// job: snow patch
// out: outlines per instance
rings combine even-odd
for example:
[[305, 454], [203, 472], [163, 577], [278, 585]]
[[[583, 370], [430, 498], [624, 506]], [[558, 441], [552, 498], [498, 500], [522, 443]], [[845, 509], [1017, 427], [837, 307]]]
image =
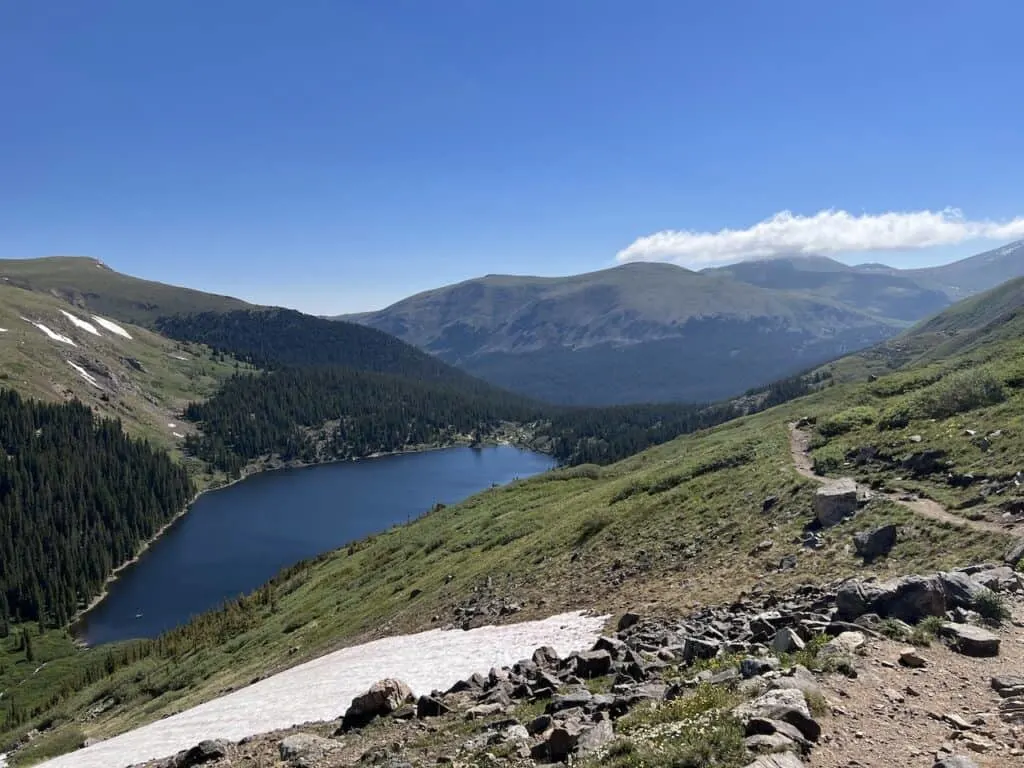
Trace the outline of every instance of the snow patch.
[[99, 389], [103, 389], [103, 388], [92, 375], [88, 373], [85, 369], [72, 361], [68, 360], [68, 364], [78, 372], [87, 383]]
[[406, 681], [417, 694], [446, 688], [476, 672], [485, 673], [493, 666], [512, 665], [543, 645], [553, 646], [561, 655], [593, 646], [607, 617], [584, 616], [581, 611], [553, 616], [547, 619], [504, 626], [489, 626], [467, 631], [433, 630], [417, 634], [388, 638], [334, 652], [280, 673], [238, 691], [113, 738], [40, 764], [38, 768], [108, 768], [168, 756], [197, 744], [200, 740], [222, 738], [235, 740], [305, 722], [331, 720], [341, 715], [351, 699], [380, 679], [391, 676]]
[[38, 328], [39, 329], [50, 338], [56, 341], [77, 347], [76, 343], [68, 337], [57, 333], [52, 330], [44, 324], [35, 322], [28, 319], [29, 318], [22, 317], [22, 319]]
[[93, 320], [108, 331], [128, 339], [132, 339], [132, 336], [122, 327], [114, 322], [99, 316], [92, 315]]
[[[8, 332], [8, 329], [6, 328], [0, 328], [0, 333], [4, 333]], [[0, 764], [0, 768], [2, 768], [2, 764]]]
[[185, 435], [181, 433], [176, 432], [172, 432], [173, 437], [184, 439]]
[[71, 313], [61, 309], [60, 312], [77, 327], [82, 329], [96, 336], [102, 336], [96, 326], [89, 322], [81, 319]]
[[168, 427], [173, 429], [174, 428], [177, 426], [176, 423], [168, 423], [167, 425]]
[[172, 357], [171, 358], [183, 361], [187, 361], [190, 359], [184, 356], [175, 354], [172, 354], [168, 356]]

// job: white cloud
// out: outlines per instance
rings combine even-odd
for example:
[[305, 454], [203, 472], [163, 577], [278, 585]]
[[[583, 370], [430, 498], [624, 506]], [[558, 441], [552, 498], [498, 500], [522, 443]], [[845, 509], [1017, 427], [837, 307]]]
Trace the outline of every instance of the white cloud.
[[723, 229], [717, 232], [703, 232], [666, 230], [639, 238], [616, 255], [619, 262], [642, 261], [664, 261], [692, 267], [701, 267], [752, 259], [769, 258], [785, 255], [826, 255], [872, 251], [899, 251], [951, 245], [973, 240], [1008, 240], [1024, 237], [1024, 216], [1002, 222], [966, 219], [958, 208], [939, 211], [919, 211], [856, 215], [840, 210], [823, 210], [811, 216], [801, 216], [785, 210], [744, 230]]

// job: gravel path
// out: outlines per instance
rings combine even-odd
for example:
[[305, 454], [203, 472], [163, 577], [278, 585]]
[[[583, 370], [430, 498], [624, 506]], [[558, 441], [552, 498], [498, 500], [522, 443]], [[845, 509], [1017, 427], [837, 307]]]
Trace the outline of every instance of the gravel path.
[[492, 666], [510, 665], [529, 656], [538, 646], [550, 645], [563, 655], [591, 647], [608, 617], [585, 616], [581, 611], [553, 616], [543, 620], [463, 631], [433, 630], [417, 634], [394, 637], [336, 651], [189, 710], [39, 765], [49, 768], [114, 768], [170, 755], [206, 739], [224, 738], [234, 741], [244, 737], [312, 721], [332, 720], [342, 714], [352, 698], [380, 679], [390, 676], [404, 680], [418, 694], [446, 688], [476, 672], [486, 673]]
[[[971, 520], [950, 512], [943, 506], [934, 500], [917, 497], [909, 497], [905, 492], [881, 493], [858, 483], [858, 492], [866, 494], [870, 497], [883, 498], [900, 505], [920, 516], [937, 521], [981, 531], [1006, 535], [1014, 533], [1013, 527], [979, 520]], [[795, 469], [800, 475], [820, 483], [828, 482], [832, 479], [815, 473], [813, 469], [813, 462], [809, 454], [810, 435], [791, 423], [789, 427], [791, 453]]]

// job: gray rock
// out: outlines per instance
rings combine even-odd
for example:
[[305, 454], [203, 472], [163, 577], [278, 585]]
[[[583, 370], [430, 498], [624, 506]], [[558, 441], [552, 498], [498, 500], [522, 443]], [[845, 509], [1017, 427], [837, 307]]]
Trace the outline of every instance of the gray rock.
[[917, 669], [926, 667], [928, 663], [927, 659], [919, 653], [918, 649], [909, 648], [902, 651], [899, 658], [899, 663], [905, 667]]
[[230, 744], [225, 740], [204, 740], [187, 751], [177, 763], [180, 768], [189, 768], [226, 757]]
[[845, 631], [826, 643], [819, 652], [819, 658], [825, 659], [839, 657], [847, 657], [852, 656], [864, 646], [866, 642], [866, 638], [863, 633], [856, 631]]
[[733, 709], [733, 714], [746, 726], [752, 719], [780, 720], [796, 727], [804, 737], [812, 741], [817, 741], [821, 733], [821, 727], [811, 716], [804, 694], [800, 690], [784, 689], [769, 691], [748, 702], [743, 703]]
[[946, 594], [947, 602], [947, 607], [956, 607], [973, 610], [979, 599], [991, 595], [991, 590], [983, 586], [972, 578], [963, 573], [955, 572], [944, 572], [936, 575]]
[[1003, 698], [1009, 698], [1013, 697], [1024, 696], [1024, 676], [1009, 675], [991, 677], [991, 687]]
[[351, 703], [344, 716], [342, 726], [342, 730], [365, 725], [375, 717], [390, 714], [405, 704], [415, 701], [412, 692], [408, 685], [400, 680], [390, 678], [386, 678], [375, 683], [364, 693], [353, 698]]
[[639, 622], [641, 617], [636, 613], [632, 611], [628, 611], [620, 617], [617, 626], [617, 630], [621, 632], [631, 628]]
[[610, 720], [602, 720], [593, 726], [581, 732], [577, 740], [576, 751], [577, 756], [584, 757], [593, 753], [614, 739], [614, 730]]
[[526, 725], [527, 731], [532, 735], [537, 735], [546, 731], [551, 725], [553, 721], [551, 716], [546, 714], [541, 714]]
[[596, 650], [575, 654], [577, 673], [589, 678], [606, 675], [611, 671], [612, 655], [606, 650]]
[[977, 764], [972, 759], [962, 756], [952, 755], [937, 759], [932, 768], [978, 768]]
[[854, 515], [857, 510], [857, 489], [856, 482], [850, 478], [843, 478], [822, 486], [815, 492], [814, 503], [815, 517], [822, 527], [831, 527]]
[[563, 761], [575, 750], [580, 736], [584, 729], [580, 722], [565, 722], [553, 728], [544, 743], [546, 747], [545, 752], [547, 757], [552, 761]]
[[929, 616], [943, 616], [947, 610], [946, 593], [938, 576], [907, 576], [880, 583], [850, 581], [841, 586], [836, 595], [837, 617], [841, 620], [851, 621], [866, 613], [875, 613], [881, 616], [895, 618], [913, 624]]
[[768, 686], [770, 690], [795, 689], [803, 692], [806, 696], [821, 696], [823, 692], [815, 676], [805, 667], [801, 665], [795, 665], [794, 667], [771, 681]]
[[703, 660], [716, 658], [720, 649], [721, 644], [717, 641], [693, 637], [686, 637], [684, 640], [682, 653], [684, 661], [689, 664], [696, 660]]
[[441, 701], [431, 696], [422, 696], [417, 700], [416, 709], [416, 713], [417, 717], [421, 718], [437, 717], [442, 716], [450, 712], [450, 708]]
[[878, 558], [887, 555], [893, 548], [897, 541], [897, 525], [889, 524], [872, 530], [854, 534], [853, 540], [856, 553], [867, 563], [871, 563]]
[[539, 668], [556, 668], [560, 660], [558, 653], [552, 648], [548, 646], [542, 646], [534, 651], [531, 659]]
[[279, 742], [279, 751], [281, 759], [285, 761], [299, 760], [321, 756], [338, 746], [337, 742], [313, 734], [303, 733], [296, 733], [286, 737]]
[[990, 657], [999, 655], [1000, 638], [990, 631], [971, 625], [946, 622], [939, 627], [938, 635], [945, 640], [953, 649], [962, 654], [975, 657]]
[[594, 696], [586, 689], [565, 694], [560, 694], [553, 696], [551, 701], [547, 705], [546, 711], [550, 714], [577, 707], [587, 707], [591, 702]]
[[981, 571], [971, 575], [972, 579], [983, 586], [995, 592], [1016, 591], [1019, 587], [1020, 582], [1019, 577], [1010, 566], [1000, 566]]
[[780, 661], [776, 658], [772, 657], [748, 657], [741, 660], [739, 670], [741, 675], [744, 679], [748, 679], [771, 672], [778, 669], [781, 665]]
[[777, 653], [792, 653], [801, 650], [805, 647], [805, 643], [795, 631], [789, 628], [783, 628], [778, 630], [772, 642], [772, 649]]
[[1017, 567], [1024, 558], [1024, 538], [1021, 538], [1009, 546], [1004, 555], [1004, 562], [1009, 566], [1013, 568]]
[[465, 714], [465, 719], [470, 720], [483, 718], [499, 714], [505, 711], [505, 707], [499, 703], [488, 703], [477, 705], [468, 709]]

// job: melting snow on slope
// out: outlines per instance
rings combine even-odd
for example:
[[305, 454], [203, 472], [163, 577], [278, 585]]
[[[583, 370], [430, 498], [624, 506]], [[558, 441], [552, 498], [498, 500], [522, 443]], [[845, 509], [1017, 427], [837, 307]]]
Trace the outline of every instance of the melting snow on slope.
[[168, 427], [173, 429], [174, 428], [177, 426], [176, 423], [167, 423], [167, 425]]
[[71, 313], [61, 309], [60, 312], [77, 327], [97, 336], [102, 336], [96, 326], [89, 322], [81, 319]]
[[99, 316], [93, 315], [92, 318], [101, 326], [105, 329], [113, 333], [128, 339], [132, 339], [132, 336], [122, 327], [112, 321], [106, 319]]
[[[8, 332], [8, 329], [4, 328], [0, 328], [0, 332], [4, 333]], [[0, 764], [0, 768], [2, 768], [2, 764]]]
[[182, 438], [182, 440], [185, 436], [184, 434], [176, 432], [172, 432], [172, 435], [177, 438]]
[[342, 715], [350, 700], [381, 678], [395, 677], [406, 681], [417, 694], [446, 688], [475, 672], [485, 673], [493, 666], [512, 665], [543, 645], [553, 646], [560, 654], [591, 647], [607, 617], [589, 617], [577, 612], [502, 627], [489, 626], [467, 631], [432, 631], [384, 639], [337, 651], [278, 674], [233, 693], [165, 719], [41, 764], [40, 768], [106, 768], [168, 756], [206, 739], [223, 738], [234, 740], [304, 722], [330, 720]]
[[78, 346], [75, 342], [68, 337], [55, 332], [42, 323], [38, 323], [30, 320], [28, 318], [22, 317], [22, 319], [38, 328], [53, 340], [73, 346]]
[[92, 375], [87, 372], [84, 368], [69, 360], [68, 359], [67, 363], [78, 372], [87, 383], [99, 389], [103, 388]]

